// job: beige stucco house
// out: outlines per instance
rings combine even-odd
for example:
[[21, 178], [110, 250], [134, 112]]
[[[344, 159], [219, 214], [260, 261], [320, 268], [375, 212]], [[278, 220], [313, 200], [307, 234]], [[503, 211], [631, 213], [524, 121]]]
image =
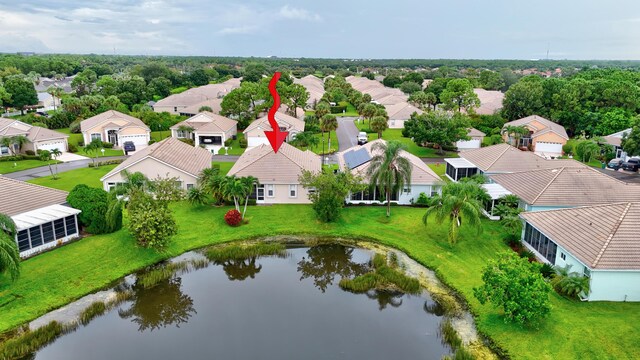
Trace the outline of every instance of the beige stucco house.
[[160, 100], [153, 105], [154, 112], [167, 112], [176, 115], [185, 115], [190, 116], [196, 114], [201, 106], [210, 106], [214, 112], [219, 111], [219, 104], [224, 96], [234, 89], [240, 86], [240, 78], [233, 78], [219, 84], [210, 84], [189, 89], [179, 94], [174, 94]]
[[30, 150], [36, 152], [39, 150], [45, 150], [50, 151], [54, 149], [58, 149], [62, 153], [66, 152], [68, 148], [68, 135], [52, 130], [27, 124], [23, 122], [12, 119], [0, 118], [0, 138], [19, 136], [25, 136], [29, 142], [25, 144], [20, 148], [15, 144], [11, 150], [7, 147], [0, 146], [0, 156], [7, 156]]
[[180, 179], [180, 187], [185, 190], [190, 189], [196, 185], [200, 173], [206, 168], [211, 167], [211, 153], [199, 147], [194, 147], [175, 138], [171, 137], [138, 151], [99, 180], [103, 183], [103, 188], [108, 191], [115, 187], [118, 183], [123, 183], [125, 179], [123, 171], [131, 173], [140, 172], [150, 179], [160, 178], [171, 178], [176, 177]]
[[[237, 135], [237, 121], [228, 118], [211, 112], [202, 112], [186, 120], [176, 124], [170, 128], [172, 137], [180, 139], [190, 139], [194, 141], [194, 146], [198, 147], [202, 147], [217, 155], [225, 146], [225, 141], [231, 139]], [[189, 131], [185, 130], [185, 127], [193, 130]]]
[[228, 175], [241, 177], [250, 176], [257, 178], [259, 183], [253, 196], [258, 204], [303, 204], [310, 203], [307, 190], [300, 183], [298, 179], [304, 169], [316, 173], [321, 172], [321, 160], [319, 156], [310, 151], [303, 151], [283, 142], [278, 152], [274, 153], [270, 145], [262, 144], [248, 150], [241, 156], [228, 173]]
[[413, 113], [422, 114], [423, 111], [407, 102], [401, 102], [396, 104], [388, 105], [384, 106], [389, 118], [388, 122], [389, 128], [394, 129], [400, 129], [404, 128], [405, 121], [410, 119]]
[[[243, 132], [248, 144], [248, 148], [255, 147], [264, 144], [268, 145], [269, 143], [264, 131], [270, 131], [272, 130], [267, 117], [266, 115], [252, 122]], [[287, 131], [288, 135], [286, 140], [287, 142], [293, 140], [297, 134], [304, 131], [305, 127], [305, 122], [302, 120], [278, 111], [275, 115], [276, 120], [280, 127], [280, 131]]]
[[80, 125], [84, 143], [87, 144], [95, 139], [99, 139], [104, 142], [108, 142], [117, 147], [122, 147], [124, 142], [131, 141], [136, 145], [136, 149], [139, 150], [147, 146], [150, 140], [151, 129], [139, 119], [123, 113], [113, 110], [107, 111], [82, 121]]
[[510, 137], [506, 132], [503, 132], [503, 138], [505, 142], [521, 148], [529, 148], [537, 154], [546, 157], [554, 157], [561, 156], [563, 152], [562, 148], [569, 138], [563, 126], [537, 115], [531, 115], [531, 116], [505, 123], [503, 129], [509, 126], [523, 126], [529, 129], [529, 136], [520, 137], [519, 144], [514, 144], [515, 140]]

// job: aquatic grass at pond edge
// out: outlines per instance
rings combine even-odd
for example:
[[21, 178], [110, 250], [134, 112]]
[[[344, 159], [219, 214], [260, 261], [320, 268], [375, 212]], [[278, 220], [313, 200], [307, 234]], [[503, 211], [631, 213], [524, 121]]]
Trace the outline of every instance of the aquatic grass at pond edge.
[[[374, 271], [351, 279], [344, 278], [340, 280], [339, 285], [343, 289], [354, 292], [365, 292], [372, 289], [381, 290], [399, 290], [406, 293], [413, 294], [420, 294], [421, 288], [419, 280], [410, 277], [390, 267], [387, 261], [386, 255], [379, 254], [375, 254], [371, 261]], [[394, 262], [397, 264], [397, 260]]]
[[279, 256], [286, 256], [286, 247], [284, 244], [276, 242], [270, 242], [268, 243], [258, 243], [247, 245], [236, 245], [216, 246], [204, 250], [204, 254], [209, 260], [222, 262], [232, 260], [243, 260], [248, 258], [264, 256], [270, 256], [274, 255]]

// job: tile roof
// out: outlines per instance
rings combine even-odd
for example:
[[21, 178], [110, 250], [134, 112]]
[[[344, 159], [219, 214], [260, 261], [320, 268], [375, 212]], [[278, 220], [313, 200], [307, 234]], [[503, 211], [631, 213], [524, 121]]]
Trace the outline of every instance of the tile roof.
[[66, 203], [67, 192], [20, 181], [1, 176], [0, 177], [0, 206], [0, 213], [12, 216], [31, 211], [52, 205]]
[[562, 159], [548, 160], [539, 156], [532, 152], [520, 150], [508, 144], [504, 143], [460, 152], [460, 157], [464, 158], [474, 164], [484, 172], [496, 173], [504, 172], [508, 173], [541, 169], [546, 169], [562, 167], [586, 167], [586, 166], [572, 159]]
[[476, 113], [482, 115], [492, 115], [499, 110], [502, 109], [502, 103], [504, 98], [504, 94], [500, 91], [494, 91], [477, 88], [472, 91], [478, 96], [481, 105], [477, 108], [475, 110]]
[[147, 125], [139, 119], [129, 115], [113, 110], [109, 110], [102, 113], [86, 119], [81, 122], [81, 131], [84, 132], [89, 130], [103, 123], [107, 122], [111, 122], [121, 120], [128, 122], [125, 126], [132, 125], [136, 125], [144, 128], [150, 131]]
[[[69, 136], [65, 134], [52, 130], [24, 123], [16, 120], [0, 119], [0, 137], [5, 136], [25, 135], [31, 142], [36, 142], [57, 139], [69, 138]], [[15, 126], [16, 125], [26, 128], [26, 131]]]
[[[425, 184], [429, 185], [442, 183], [442, 179], [418, 157], [406, 151], [402, 151], [401, 156], [406, 158], [410, 161], [412, 165], [411, 184], [422, 185], [420, 184]], [[345, 153], [354, 150], [362, 148], [366, 149], [370, 156], [376, 155], [372, 152], [372, 147], [377, 143], [386, 143], [386, 141], [382, 139], [377, 139], [361, 146], [355, 146], [341, 152], [337, 153], [338, 162], [340, 169], [346, 169]], [[369, 166], [369, 161], [352, 169], [351, 172], [366, 178], [366, 172]]]
[[299, 183], [298, 178], [304, 169], [316, 173], [321, 172], [321, 160], [319, 156], [309, 150], [303, 151], [292, 146], [284, 142], [278, 152], [274, 153], [270, 145], [262, 144], [246, 151], [240, 157], [227, 174], [241, 177], [252, 176], [264, 183], [285, 184], [295, 184]]
[[537, 129], [533, 134], [532, 137], [535, 137], [551, 131], [564, 138], [568, 140], [568, 136], [564, 127], [554, 122], [540, 116], [536, 115], [530, 115], [530, 116], [509, 122], [505, 123], [503, 127], [510, 126], [517, 126], [528, 125], [535, 121], [541, 123], [545, 127], [541, 129]]
[[522, 213], [520, 216], [560, 246], [564, 248], [590, 268], [597, 270], [640, 270], [640, 241], [638, 241], [638, 232], [640, 221], [640, 202], [629, 202], [567, 209]]
[[625, 133], [628, 135], [632, 130], [632, 128], [630, 128], [618, 132], [616, 133], [605, 136], [604, 139], [606, 143], [615, 146], [621, 146], [621, 140]]
[[419, 114], [423, 114], [423, 111], [416, 107], [406, 102], [401, 102], [396, 104], [390, 105], [385, 105], [385, 110], [386, 110], [390, 120], [405, 120], [410, 119], [411, 115], [415, 112]]
[[213, 113], [219, 114], [222, 110], [221, 106], [222, 98], [213, 98], [215, 99], [210, 99], [191, 105], [179, 110], [180, 114], [190, 114], [194, 115], [198, 114], [200, 109], [204, 106], [210, 107]]
[[99, 180], [101, 181], [128, 168], [134, 164], [147, 158], [151, 158], [167, 164], [194, 176], [198, 176], [202, 170], [211, 166], [211, 153], [203, 148], [191, 146], [175, 138], [171, 137], [151, 145], [136, 152]]
[[181, 93], [171, 95], [158, 101], [153, 107], [168, 107], [181, 106], [179, 107], [189, 106], [213, 99], [221, 98], [234, 89], [240, 86], [240, 78], [232, 78], [222, 83], [216, 84], [210, 84], [189, 89]]
[[490, 175], [490, 178], [530, 205], [545, 206], [586, 206], [622, 202], [631, 199], [640, 199], [640, 185], [626, 183], [588, 167], [561, 167], [563, 168], [545, 169], [505, 174], [498, 174]]
[[486, 136], [486, 134], [477, 129], [473, 128], [469, 128], [467, 135], [471, 137], [482, 137]]
[[228, 118], [211, 112], [202, 112], [172, 126], [170, 129], [177, 129], [183, 125], [189, 126], [200, 132], [225, 132], [237, 126], [237, 121]]
[[[305, 130], [305, 122], [302, 120], [278, 111], [275, 115], [276, 120], [278, 124], [282, 125], [283, 122], [289, 125], [291, 129], [301, 132]], [[253, 130], [258, 127], [264, 130], [272, 130], [267, 115], [266, 115], [252, 122], [243, 132], [246, 133]]]
[[33, 126], [29, 131], [29, 135], [27, 136], [31, 142], [42, 141], [52, 139], [68, 138], [70, 136], [65, 134], [52, 130], [36, 126]]
[[320, 100], [323, 96], [325, 92], [324, 84], [323, 80], [313, 75], [308, 75], [301, 78], [295, 78], [292, 83], [303, 85], [310, 95], [307, 104], [312, 104]]

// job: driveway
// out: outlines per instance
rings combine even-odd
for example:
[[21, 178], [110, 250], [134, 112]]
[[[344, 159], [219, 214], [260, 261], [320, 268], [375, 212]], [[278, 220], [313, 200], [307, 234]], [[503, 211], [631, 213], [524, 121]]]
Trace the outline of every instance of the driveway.
[[[26, 181], [42, 177], [50, 176], [51, 174], [48, 166], [39, 167], [2, 175], [6, 177], [22, 181]], [[58, 170], [60, 173], [76, 169], [88, 167], [86, 166], [93, 161], [87, 157], [86, 159], [67, 162], [58, 164]], [[118, 156], [116, 157], [101, 157], [96, 161], [105, 161], [110, 160], [125, 159], [125, 156]]]
[[57, 159], [58, 160], [67, 163], [65, 162], [70, 162], [74, 161], [90, 159], [88, 157], [82, 156], [74, 153], [66, 152], [60, 155]]
[[339, 151], [343, 151], [351, 147], [357, 145], [357, 136], [359, 131], [353, 122], [358, 118], [354, 117], [338, 117], [338, 127], [336, 131], [339, 143]]
[[621, 170], [615, 171], [611, 169], [607, 169], [595, 168], [605, 174], [625, 182], [630, 183], [640, 184], [640, 175], [637, 173], [629, 172]]

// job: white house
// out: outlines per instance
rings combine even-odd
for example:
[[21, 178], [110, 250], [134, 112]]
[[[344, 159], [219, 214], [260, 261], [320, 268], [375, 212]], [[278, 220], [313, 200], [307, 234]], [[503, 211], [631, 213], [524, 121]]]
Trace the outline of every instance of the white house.
[[[28, 150], [36, 152], [39, 150], [45, 150], [49, 151], [56, 149], [63, 153], [67, 151], [68, 147], [68, 135], [52, 130], [28, 124], [12, 119], [0, 118], [0, 138], [17, 136], [21, 135], [27, 138], [29, 142], [23, 145], [21, 151], [24, 152]], [[15, 144], [13, 150], [6, 147], [0, 146], [0, 156], [7, 156], [13, 153], [19, 153], [20, 149]]]
[[0, 213], [10, 216], [17, 226], [17, 232], [16, 241], [21, 257], [26, 257], [59, 245], [79, 236], [77, 216], [81, 211], [66, 205], [67, 192], [32, 184], [0, 176]]
[[151, 129], [141, 120], [126, 114], [114, 110], [110, 110], [84, 120], [80, 123], [84, 143], [89, 144], [92, 140], [96, 139], [113, 144], [116, 147], [122, 147], [124, 143], [129, 141], [133, 142], [138, 150], [147, 146], [150, 140]]
[[[264, 131], [271, 131], [272, 129], [267, 116], [266, 115], [252, 122], [243, 132], [249, 148], [255, 147], [263, 144], [268, 145], [269, 143]], [[297, 134], [304, 131], [305, 127], [305, 122], [302, 120], [280, 112], [276, 112], [275, 117], [281, 131], [287, 131], [288, 133], [286, 140], [288, 142], [294, 139]]]
[[460, 140], [456, 142], [456, 146], [458, 150], [477, 149], [481, 147], [484, 138], [486, 134], [474, 128], [469, 128], [467, 135], [471, 138], [468, 140]]
[[260, 144], [244, 152], [229, 171], [227, 175], [241, 177], [252, 176], [258, 179], [259, 183], [253, 196], [258, 204], [275, 204], [279, 203], [296, 204], [310, 203], [307, 190], [299, 183], [299, 177], [304, 170], [316, 173], [321, 172], [321, 160], [319, 156], [307, 150], [303, 151], [283, 142], [277, 153], [274, 152], [270, 145]]
[[[176, 124], [170, 128], [172, 137], [180, 139], [184, 138], [193, 140], [195, 147], [203, 147], [215, 154], [219, 153], [220, 149], [224, 147], [227, 140], [235, 137], [237, 133], [237, 121], [228, 118], [211, 112], [202, 112], [186, 120]], [[191, 131], [186, 129], [192, 129]]]
[[631, 133], [632, 129], [630, 128], [605, 136], [604, 139], [605, 143], [609, 144], [609, 145], [613, 146], [616, 156], [616, 158], [620, 158], [624, 161], [628, 161], [628, 156], [626, 152], [622, 148], [621, 142], [623, 137], [626, 133], [627, 137]]
[[626, 202], [585, 207], [522, 213], [521, 217], [525, 222], [522, 237], [523, 243], [543, 262], [562, 267], [570, 265], [570, 270], [590, 279], [589, 294], [581, 294], [582, 299], [590, 301], [640, 301], [640, 241], [638, 241], [638, 230], [640, 222], [640, 203]]
[[[401, 156], [409, 160], [412, 166], [411, 181], [410, 185], [391, 194], [391, 202], [406, 205], [413, 203], [417, 200], [420, 194], [425, 193], [428, 197], [440, 193], [443, 182], [441, 178], [432, 170], [418, 157], [405, 151], [403, 151]], [[366, 183], [368, 180], [366, 174], [370, 164], [370, 160], [375, 154], [372, 148], [376, 144], [386, 142], [382, 139], [378, 139], [361, 146], [356, 146], [346, 150], [337, 154], [340, 169], [351, 171], [353, 174], [362, 176]], [[380, 203], [385, 202], [385, 196], [381, 189], [368, 189], [362, 192], [350, 194], [347, 198], [345, 202], [356, 204], [365, 203], [363, 204]]]

